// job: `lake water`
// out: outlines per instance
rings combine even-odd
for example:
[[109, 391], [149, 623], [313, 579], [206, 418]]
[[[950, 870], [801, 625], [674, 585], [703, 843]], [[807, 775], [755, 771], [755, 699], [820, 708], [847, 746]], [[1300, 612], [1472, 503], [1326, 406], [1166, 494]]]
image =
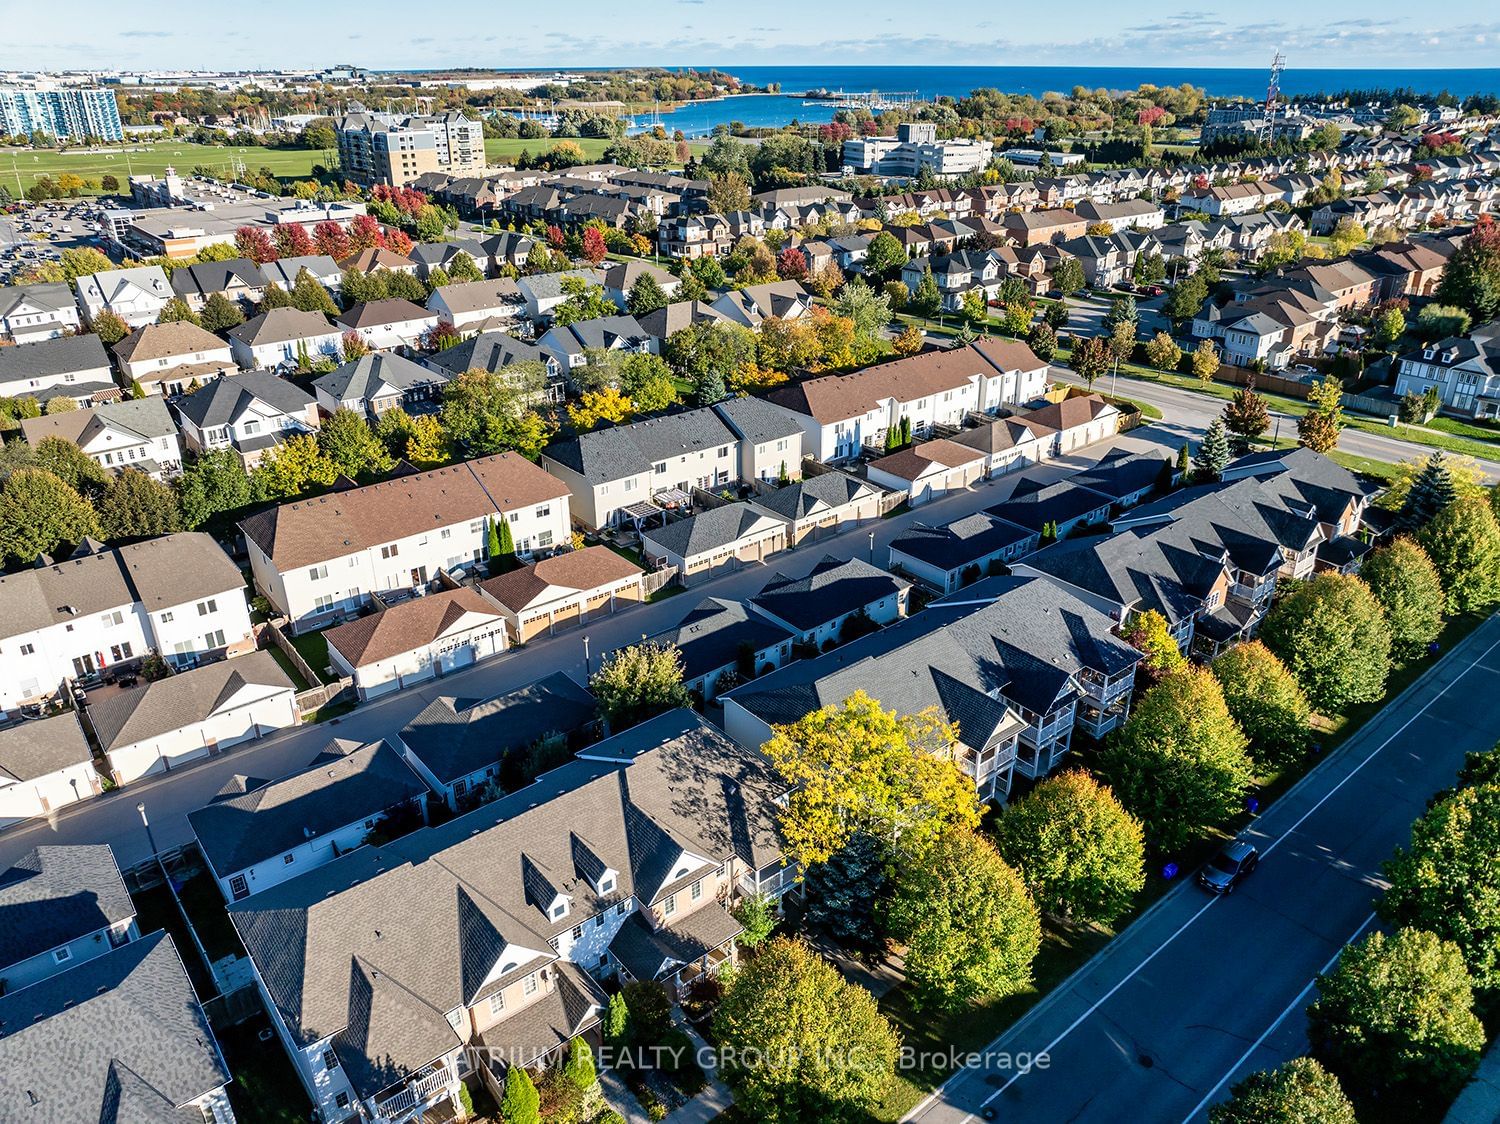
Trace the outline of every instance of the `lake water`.
[[[1217, 96], [1265, 97], [1267, 69], [1223, 69], [1171, 67], [1046, 67], [752, 66], [720, 68], [760, 87], [778, 81], [783, 90], [799, 93], [811, 89], [912, 93], [921, 98], [966, 96], [972, 89], [991, 87], [1010, 93], [1038, 96], [1050, 91], [1067, 92], [1080, 85], [1090, 89], [1134, 89], [1145, 83], [1172, 87], [1187, 82]], [[1383, 69], [1289, 69], [1282, 75], [1281, 88], [1285, 97], [1346, 89], [1411, 88], [1421, 93], [1450, 92], [1457, 96], [1500, 92], [1500, 69]], [[750, 127], [780, 127], [793, 121], [823, 123], [832, 120], [833, 108], [804, 106], [800, 97], [751, 95], [688, 104], [659, 116], [668, 131], [680, 129], [688, 136], [703, 136], [717, 125], [738, 121]], [[636, 118], [639, 125], [649, 124], [649, 114]]]

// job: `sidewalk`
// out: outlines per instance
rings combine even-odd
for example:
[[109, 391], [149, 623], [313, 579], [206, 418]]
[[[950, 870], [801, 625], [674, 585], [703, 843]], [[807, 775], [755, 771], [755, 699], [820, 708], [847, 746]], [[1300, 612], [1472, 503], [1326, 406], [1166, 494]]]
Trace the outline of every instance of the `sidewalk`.
[[1500, 1119], [1500, 1041], [1496, 1041], [1487, 1051], [1473, 1080], [1461, 1093], [1444, 1119], [1444, 1124], [1491, 1124]]

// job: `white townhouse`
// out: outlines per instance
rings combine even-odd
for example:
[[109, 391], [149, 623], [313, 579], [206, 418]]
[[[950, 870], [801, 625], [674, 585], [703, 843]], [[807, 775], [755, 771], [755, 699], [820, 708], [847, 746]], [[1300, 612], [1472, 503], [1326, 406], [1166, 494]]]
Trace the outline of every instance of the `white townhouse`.
[[177, 428], [164, 400], [157, 395], [138, 400], [128, 399], [104, 403], [93, 407], [25, 419], [21, 422], [23, 437], [34, 448], [47, 437], [58, 437], [75, 444], [100, 465], [111, 470], [134, 468], [160, 480], [178, 475], [183, 464]]
[[35, 341], [0, 347], [0, 397], [13, 398], [29, 397], [44, 403], [55, 397], [65, 397], [85, 406], [97, 398], [119, 397], [108, 356], [98, 337], [90, 333], [52, 339], [40, 338]]
[[102, 697], [86, 706], [85, 717], [118, 783], [123, 784], [222, 752], [233, 746], [300, 723], [295, 685], [268, 650], [257, 650], [230, 661], [211, 663]]
[[12, 993], [82, 965], [140, 937], [135, 905], [127, 892], [110, 847], [104, 844], [33, 847], [0, 875], [0, 979], [5, 979], [5, 993]]
[[175, 295], [170, 281], [160, 266], [144, 266], [128, 269], [112, 270], [79, 277], [75, 283], [85, 322], [91, 323], [100, 312], [111, 311], [131, 327], [138, 327], [156, 322], [161, 311]]
[[47, 718], [23, 722], [0, 729], [0, 830], [32, 817], [48, 815], [62, 807], [98, 795], [102, 790], [100, 775], [94, 766], [91, 751], [74, 710]]
[[714, 410], [739, 440], [739, 479], [746, 482], [757, 480], [771, 482], [800, 478], [804, 437], [801, 425], [784, 411], [759, 398], [743, 396], [726, 399], [715, 405]]
[[66, 561], [0, 576], [0, 711], [56, 693], [65, 679], [87, 679], [122, 664], [130, 668], [153, 650], [178, 667], [190, 667], [203, 656], [240, 654], [256, 647], [241, 572], [215, 541], [207, 534], [184, 532], [108, 550], [88, 543]]
[[359, 303], [341, 313], [334, 322], [346, 331], [356, 333], [370, 349], [389, 350], [402, 347], [417, 348], [420, 339], [428, 330], [437, 326], [440, 318], [437, 314], [400, 297]]
[[218, 377], [178, 401], [175, 406], [186, 445], [198, 454], [222, 448], [234, 448], [249, 471], [255, 467], [266, 452], [290, 437], [315, 432], [321, 421], [314, 397], [291, 382], [266, 371], [251, 371]]
[[912, 436], [925, 436], [935, 425], [960, 426], [969, 413], [996, 414], [1000, 409], [1021, 407], [1044, 394], [1049, 366], [1035, 356], [1023, 342], [986, 338], [961, 349], [926, 352], [845, 375], [824, 376], [772, 391], [766, 398], [796, 419], [803, 428], [805, 451], [825, 462], [854, 458], [865, 448], [882, 448], [888, 433], [900, 430], [905, 421]]
[[508, 522], [516, 553], [524, 558], [568, 544], [571, 528], [568, 485], [515, 453], [503, 453], [328, 495], [286, 503], [251, 516], [242, 523], [256, 586], [297, 632], [354, 615], [370, 601], [371, 592], [426, 591], [441, 570], [463, 571], [480, 564], [488, 557], [489, 525], [500, 518]]
[[179, 321], [142, 327], [114, 345], [113, 352], [126, 385], [136, 380], [148, 394], [181, 395], [195, 382], [205, 382], [220, 374], [237, 370], [229, 343], [189, 321]]
[[17, 344], [55, 338], [80, 328], [79, 310], [72, 290], [66, 283], [38, 283], [0, 287], [0, 338]]
[[291, 307], [282, 307], [260, 314], [227, 332], [233, 357], [240, 367], [247, 369], [272, 369], [286, 365], [298, 365], [303, 358], [312, 361], [325, 357], [341, 361], [342, 328], [332, 324], [323, 313], [302, 311]]
[[502, 329], [515, 325], [524, 315], [527, 302], [515, 280], [508, 278], [447, 284], [434, 290], [427, 300], [426, 308], [462, 331]]

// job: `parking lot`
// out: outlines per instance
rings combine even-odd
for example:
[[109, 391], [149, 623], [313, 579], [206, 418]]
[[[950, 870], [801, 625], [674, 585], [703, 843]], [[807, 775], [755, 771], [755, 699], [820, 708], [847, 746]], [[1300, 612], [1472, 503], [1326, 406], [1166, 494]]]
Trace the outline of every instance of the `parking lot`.
[[0, 214], [0, 284], [11, 284], [19, 277], [48, 262], [58, 261], [63, 250], [87, 246], [104, 250], [101, 238], [103, 207], [93, 199], [74, 199], [21, 204], [8, 213]]

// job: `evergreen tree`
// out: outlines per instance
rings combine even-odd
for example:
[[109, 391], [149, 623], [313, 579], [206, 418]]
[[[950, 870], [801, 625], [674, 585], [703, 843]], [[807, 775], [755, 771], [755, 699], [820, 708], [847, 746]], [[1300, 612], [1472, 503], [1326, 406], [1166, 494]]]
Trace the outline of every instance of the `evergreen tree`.
[[135, 400], [143, 400], [146, 396], [146, 392], [144, 388], [137, 378], [132, 378], [131, 383], [131, 398]]
[[331, 316], [337, 315], [339, 310], [328, 290], [305, 267], [299, 270], [289, 297], [290, 305], [302, 311], [311, 312], [321, 312]]
[[275, 309], [293, 306], [293, 297], [274, 282], [266, 287], [262, 299], [256, 306], [256, 314], [263, 314]]
[[541, 1124], [540, 1099], [535, 1085], [526, 1069], [522, 1065], [514, 1064], [507, 1067], [504, 1090], [500, 1105], [500, 1117], [503, 1124]]
[[205, 330], [215, 333], [221, 333], [245, 322], [245, 316], [239, 305], [223, 294], [215, 292], [207, 298], [201, 316], [201, 323]]
[[877, 909], [889, 893], [888, 851], [879, 838], [872, 833], [860, 831], [825, 862], [812, 865], [805, 873], [806, 924], [845, 945], [874, 950], [884, 938], [877, 917]]
[[180, 530], [180, 516], [177, 498], [171, 487], [156, 480], [138, 469], [125, 468], [110, 484], [96, 506], [101, 530], [107, 539], [142, 538], [164, 535]]
[[573, 1037], [569, 1043], [566, 1063], [563, 1070], [563, 1076], [581, 1093], [586, 1093], [592, 1090], [597, 1082], [597, 1073], [592, 1050], [586, 1041], [579, 1037]]
[[631, 315], [639, 317], [664, 307], [669, 303], [669, 299], [657, 281], [649, 274], [643, 274], [632, 289], [627, 300], [627, 309]]
[[629, 1036], [629, 1011], [623, 993], [617, 992], [610, 997], [603, 1021], [603, 1031], [606, 1043], [612, 1046], [618, 1046], [626, 1041]]
[[1227, 466], [1230, 458], [1229, 445], [1224, 422], [1221, 417], [1216, 417], [1210, 424], [1193, 462], [1195, 483], [1205, 483], [1218, 480]]
[[1435, 450], [1427, 459], [1411, 484], [1404, 502], [1396, 517], [1395, 523], [1398, 530], [1414, 535], [1420, 532], [1441, 511], [1455, 500], [1457, 493], [1452, 476], [1442, 450]]
[[1182, 483], [1187, 483], [1191, 468], [1191, 454], [1190, 443], [1185, 441], [1180, 448], [1176, 460], [1176, 467]]
[[501, 535], [498, 523], [492, 517], [488, 520], [487, 537], [487, 558], [492, 561], [498, 559], [502, 552], [501, 545]]
[[514, 537], [508, 519], [502, 518], [498, 522], [499, 551], [498, 552], [499, 566], [502, 571], [508, 571], [516, 565]]

